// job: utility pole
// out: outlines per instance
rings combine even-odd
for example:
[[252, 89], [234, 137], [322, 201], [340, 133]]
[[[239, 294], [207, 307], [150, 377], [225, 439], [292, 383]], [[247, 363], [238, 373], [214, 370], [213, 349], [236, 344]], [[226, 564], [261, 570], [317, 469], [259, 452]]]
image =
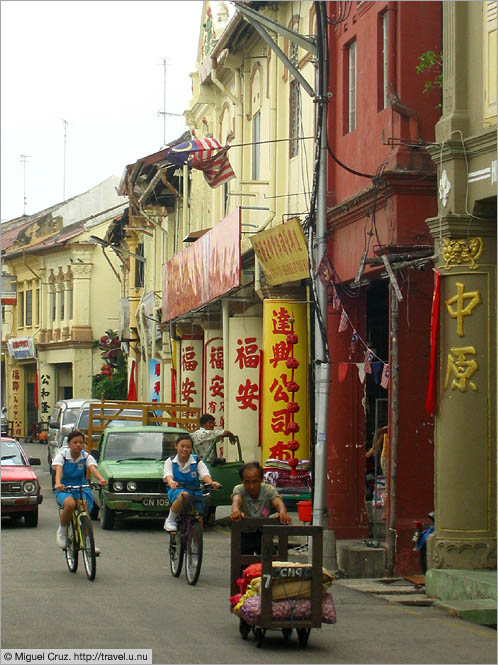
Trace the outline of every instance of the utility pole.
[[26, 163], [30, 157], [29, 155], [20, 154], [20, 160], [23, 164], [23, 215], [26, 215], [27, 200], [26, 195], [26, 180], [25, 176], [26, 170]]
[[158, 116], [163, 116], [163, 147], [166, 146], [166, 116], [175, 116], [182, 117], [184, 114], [176, 113], [172, 113], [166, 112], [166, 85], [167, 67], [169, 63], [168, 58], [164, 57], [162, 62], [163, 68], [163, 110], [157, 113]]
[[67, 129], [68, 121], [64, 119], [62, 119], [64, 127], [64, 137], [63, 160], [63, 201], [67, 200], [66, 199], [65, 193], [66, 181], [66, 145]]

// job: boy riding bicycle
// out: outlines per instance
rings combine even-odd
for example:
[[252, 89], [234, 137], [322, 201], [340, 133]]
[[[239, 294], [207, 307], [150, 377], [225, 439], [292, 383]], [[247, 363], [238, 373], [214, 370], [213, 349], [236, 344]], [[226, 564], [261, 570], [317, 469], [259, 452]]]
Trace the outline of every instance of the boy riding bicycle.
[[[168, 498], [171, 504], [169, 513], [164, 525], [165, 531], [176, 531], [176, 519], [182, 508], [182, 495], [186, 494], [191, 496], [193, 503], [199, 505], [202, 512], [203, 502], [202, 493], [200, 489], [200, 480], [216, 489], [220, 487], [219, 483], [212, 480], [207, 466], [202, 460], [198, 460], [196, 455], [192, 454], [193, 445], [192, 438], [187, 434], [179, 434], [175, 444], [177, 455], [165, 460], [163, 479], [168, 486]], [[179, 487], [180, 482], [184, 487]]]
[[[79, 497], [79, 490], [64, 491], [65, 486], [87, 485], [86, 475], [87, 469], [98, 481], [101, 486], [107, 485], [107, 481], [98, 473], [96, 460], [84, 450], [84, 434], [78, 430], [73, 430], [68, 436], [68, 449], [64, 449], [56, 454], [52, 464], [55, 474], [54, 490], [57, 502], [62, 509], [60, 515], [60, 522], [56, 536], [57, 545], [62, 548], [66, 548], [67, 540], [67, 529], [76, 505], [76, 501]], [[85, 510], [90, 511], [93, 505], [93, 497], [89, 488], [83, 488]]]

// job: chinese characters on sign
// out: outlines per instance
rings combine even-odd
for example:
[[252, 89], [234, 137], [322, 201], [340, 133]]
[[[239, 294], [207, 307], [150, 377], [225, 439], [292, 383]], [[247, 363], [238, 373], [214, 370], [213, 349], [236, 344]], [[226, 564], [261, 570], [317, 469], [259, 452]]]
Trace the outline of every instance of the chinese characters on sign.
[[225, 427], [224, 408], [225, 393], [224, 382], [223, 343], [220, 331], [212, 331], [206, 331], [210, 338], [205, 342], [204, 353], [204, 365], [205, 369], [203, 399], [203, 411], [210, 414], [215, 418], [216, 426]]
[[287, 461], [294, 472], [300, 459], [309, 459], [308, 382], [308, 354], [306, 304], [282, 300], [265, 300], [263, 311], [263, 369], [262, 402], [263, 461], [269, 457]]
[[308, 253], [306, 240], [299, 219], [293, 218], [282, 224], [265, 231], [256, 234], [250, 238], [252, 245], [269, 283], [275, 285], [290, 281], [294, 281], [309, 277]]
[[161, 363], [153, 359], [150, 359], [150, 371], [149, 375], [150, 389], [150, 402], [161, 402]]
[[182, 338], [180, 349], [180, 401], [189, 406], [202, 408], [202, 357], [203, 343], [202, 339], [192, 339]]
[[[445, 378], [443, 386], [445, 391], [449, 386], [453, 390], [457, 389], [465, 393], [469, 387], [472, 391], [478, 391], [477, 383], [471, 379], [479, 368], [478, 361], [473, 357], [478, 354], [474, 345], [465, 344], [461, 346], [451, 346], [448, 354]], [[459, 337], [465, 337], [464, 325], [466, 317], [472, 316], [474, 309], [483, 302], [479, 290], [465, 291], [464, 283], [456, 282], [456, 294], [446, 300], [445, 305], [448, 313], [451, 318], [456, 320], [456, 332]]]

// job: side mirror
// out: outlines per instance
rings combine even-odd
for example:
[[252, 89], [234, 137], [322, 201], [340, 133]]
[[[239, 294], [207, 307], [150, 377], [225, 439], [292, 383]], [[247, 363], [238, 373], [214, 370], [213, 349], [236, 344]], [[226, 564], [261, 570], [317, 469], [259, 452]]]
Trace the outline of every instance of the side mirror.
[[49, 428], [52, 429], [56, 429], [56, 430], [60, 429], [60, 426], [58, 422], [56, 421], [54, 421], [49, 423]]
[[41, 465], [41, 461], [40, 458], [30, 457], [32, 458], [28, 458], [28, 461], [31, 466], [39, 466]]
[[97, 462], [99, 459], [100, 449], [92, 449], [90, 452], [90, 453], [94, 458]]

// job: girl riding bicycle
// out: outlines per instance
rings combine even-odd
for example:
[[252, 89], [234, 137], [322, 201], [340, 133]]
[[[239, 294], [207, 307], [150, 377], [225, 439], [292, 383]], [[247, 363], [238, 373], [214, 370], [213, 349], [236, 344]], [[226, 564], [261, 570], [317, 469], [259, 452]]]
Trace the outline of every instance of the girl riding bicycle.
[[[107, 482], [100, 474], [97, 469], [97, 462], [91, 455], [84, 451], [84, 434], [78, 430], [73, 430], [68, 436], [68, 449], [64, 449], [55, 455], [52, 465], [55, 472], [54, 492], [58, 503], [61, 508], [60, 521], [56, 536], [57, 545], [62, 548], [66, 548], [67, 540], [67, 528], [73, 514], [79, 494], [76, 490], [64, 491], [65, 485], [86, 485], [86, 470], [98, 480], [101, 486], [105, 486]], [[93, 497], [89, 488], [82, 489], [84, 497], [85, 510], [90, 511], [93, 505]]]
[[[201, 512], [203, 501], [199, 480], [211, 485], [215, 489], [220, 487], [219, 483], [212, 480], [207, 465], [201, 460], [197, 461], [197, 456], [192, 454], [193, 446], [192, 438], [187, 434], [180, 434], [177, 439], [175, 445], [177, 452], [176, 456], [165, 460], [163, 479], [168, 486], [168, 498], [171, 505], [169, 513], [164, 525], [165, 531], [176, 531], [176, 519], [182, 508], [182, 494], [189, 494], [192, 498], [192, 503], [200, 505]], [[179, 483], [184, 486], [179, 488]]]

